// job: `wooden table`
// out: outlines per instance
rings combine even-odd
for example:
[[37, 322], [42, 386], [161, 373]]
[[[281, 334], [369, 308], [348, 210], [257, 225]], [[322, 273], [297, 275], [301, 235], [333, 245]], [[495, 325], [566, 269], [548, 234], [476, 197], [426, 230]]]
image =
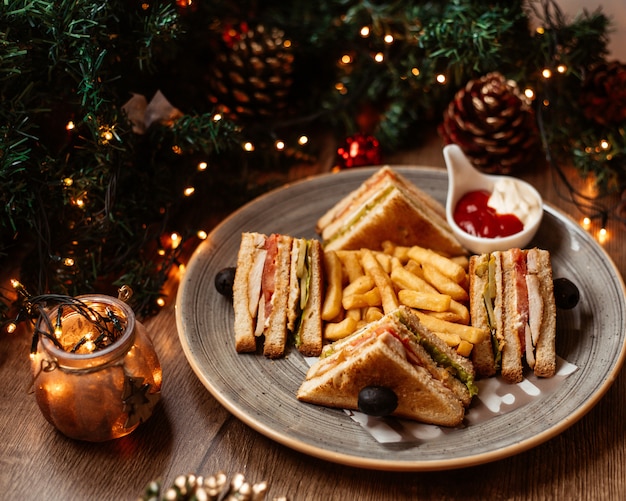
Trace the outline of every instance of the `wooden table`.
[[[145, 321], [163, 365], [164, 382], [161, 401], [152, 417], [128, 437], [102, 444], [82, 443], [64, 437], [45, 421], [28, 389], [30, 381], [28, 336], [0, 335], [0, 499], [41, 500], [134, 500], [150, 480], [161, 478], [168, 487], [178, 475], [189, 473], [209, 475], [222, 470], [230, 477], [240, 472], [251, 482], [269, 481], [267, 499], [284, 495], [291, 499], [349, 499], [370, 500], [393, 499], [585, 499], [625, 499], [626, 492], [626, 378], [620, 376], [597, 406], [582, 419], [559, 436], [525, 453], [489, 464], [451, 471], [406, 473], [362, 470], [319, 460], [279, 445], [239, 421], [217, 402], [194, 375], [181, 349], [176, 329], [173, 293], [169, 302], [158, 315]], [[547, 170], [540, 168], [523, 176], [534, 184], [547, 201], [567, 211], [578, 221], [582, 217], [572, 205], [561, 199], [555, 187], [564, 192], [563, 185]], [[387, 160], [391, 163], [443, 166], [440, 144], [435, 140], [424, 147]], [[608, 223], [609, 238], [604, 245], [622, 275], [626, 270], [626, 237], [619, 222]]]

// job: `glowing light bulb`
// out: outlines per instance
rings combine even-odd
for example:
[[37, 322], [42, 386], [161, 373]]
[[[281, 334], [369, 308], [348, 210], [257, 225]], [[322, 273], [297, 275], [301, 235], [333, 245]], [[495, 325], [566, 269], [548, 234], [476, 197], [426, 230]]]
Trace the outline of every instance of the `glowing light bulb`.
[[251, 152], [255, 150], [255, 149], [254, 145], [250, 142], [245, 142], [243, 145], [243, 149], [246, 151]]
[[304, 135], [303, 135], [298, 138], [298, 142], [300, 145], [304, 145], [308, 143], [308, 137]]
[[66, 125], [66, 130], [70, 131], [74, 129], [75, 127], [75, 126], [74, 122], [70, 120]]
[[208, 236], [207, 232], [203, 230], [199, 230], [197, 233], [197, 237], [202, 240], [205, 240]]
[[379, 52], [374, 55], [374, 60], [379, 63], [384, 61], [384, 57], [383, 53]]
[[392, 44], [394, 40], [394, 37], [390, 34], [386, 34], [384, 38], [384, 42], [388, 44]]
[[543, 35], [545, 32], [545, 28], [540, 26], [536, 28], [536, 33]]
[[547, 68], [542, 71], [542, 76], [547, 79], [548, 79], [552, 77], [552, 73], [550, 69]]
[[166, 306], [165, 305], [165, 300], [163, 298], [159, 298], [156, 300], [156, 304], [160, 307]]
[[349, 54], [345, 54], [341, 57], [340, 61], [342, 65], [343, 64], [346, 65], [351, 63], [352, 62], [352, 58]]
[[17, 326], [15, 323], [11, 322], [6, 327], [6, 329], [7, 333], [11, 334], [15, 332], [17, 328]]
[[95, 350], [96, 346], [92, 339], [93, 339], [93, 333], [90, 332], [85, 335], [86, 340], [87, 340], [84, 345], [85, 349], [89, 352], [93, 352]]
[[206, 170], [208, 166], [207, 162], [200, 162], [197, 167], [198, 172], [199, 171], [203, 171]]
[[420, 72], [421, 71], [417, 68], [415, 67], [411, 69], [411, 71], [412, 75], [417, 76], [419, 76]]
[[363, 26], [360, 31], [360, 35], [365, 38], [366, 37], [368, 37], [370, 33], [370, 28], [367, 26]]
[[562, 74], [566, 72], [567, 70], [567, 66], [563, 64], [561, 64], [557, 66], [557, 72]]
[[604, 139], [600, 141], [600, 147], [605, 150], [609, 149], [610, 147], [610, 143], [606, 140]]
[[348, 90], [346, 86], [342, 83], [341, 82], [337, 82], [335, 85], [335, 89], [341, 94], [343, 95], [347, 94]]
[[601, 228], [598, 233], [598, 240], [600, 244], [604, 244], [608, 239], [609, 235], [607, 230], [605, 229], [607, 228]]
[[441, 84], [444, 84], [446, 81], [446, 76], [443, 74], [438, 74], [436, 77], [436, 81]]
[[222, 115], [219, 113], [215, 113], [213, 117], [213, 121], [216, 122], [220, 121], [222, 119]]
[[185, 196], [190, 196], [195, 192], [195, 188], [193, 187], [186, 187], [183, 192]]
[[285, 149], [285, 144], [283, 141], [279, 140], [278, 139], [275, 143], [275, 145], [276, 149], [280, 151]]
[[525, 96], [529, 99], [534, 99], [535, 95], [534, 91], [532, 89], [528, 88], [527, 87], [524, 91]]
[[65, 266], [70, 267], [74, 266], [75, 262], [73, 258], [69, 257], [66, 257], [63, 262]]
[[73, 179], [68, 177], [66, 178], [64, 178], [63, 181], [64, 186], [69, 187], [73, 185]]
[[182, 240], [181, 236], [175, 232], [170, 235], [171, 241], [172, 249], [176, 249], [180, 244]]
[[584, 217], [581, 223], [581, 225], [585, 230], [589, 230], [589, 229], [591, 225], [591, 219], [588, 217]]

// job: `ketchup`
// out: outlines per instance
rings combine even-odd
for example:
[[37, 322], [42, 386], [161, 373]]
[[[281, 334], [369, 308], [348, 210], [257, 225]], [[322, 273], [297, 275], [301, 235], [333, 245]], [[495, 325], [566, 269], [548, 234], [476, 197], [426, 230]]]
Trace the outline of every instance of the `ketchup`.
[[479, 237], [492, 238], [510, 236], [523, 230], [523, 224], [519, 218], [513, 214], [498, 214], [494, 208], [488, 206], [488, 201], [491, 195], [488, 191], [473, 191], [467, 193], [460, 199], [455, 208], [454, 213], [454, 219], [458, 226], [471, 235]]

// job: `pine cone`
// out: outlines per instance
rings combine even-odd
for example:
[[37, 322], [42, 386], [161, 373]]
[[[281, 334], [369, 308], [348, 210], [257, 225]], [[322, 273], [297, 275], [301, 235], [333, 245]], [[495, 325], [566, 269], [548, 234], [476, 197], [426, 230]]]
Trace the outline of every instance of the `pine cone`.
[[486, 172], [510, 173], [530, 162], [537, 152], [539, 134], [532, 110], [513, 81], [507, 81], [499, 72], [492, 72], [477, 80], [470, 80], [465, 87], [459, 90], [444, 113], [443, 123], [438, 130], [447, 144], [456, 143], [477, 168]]
[[587, 75], [582, 85], [580, 99], [580, 105], [585, 116], [601, 125], [621, 124], [626, 120], [626, 64], [617, 61], [600, 63], [592, 68]]
[[285, 43], [284, 32], [278, 28], [266, 29], [262, 24], [249, 28], [245, 22], [236, 29], [228, 26], [223, 34], [221, 43], [216, 55], [216, 59], [209, 73], [210, 100], [223, 112], [241, 119], [274, 116], [281, 114], [287, 107], [287, 99], [292, 83], [293, 62], [294, 58], [288, 44]]

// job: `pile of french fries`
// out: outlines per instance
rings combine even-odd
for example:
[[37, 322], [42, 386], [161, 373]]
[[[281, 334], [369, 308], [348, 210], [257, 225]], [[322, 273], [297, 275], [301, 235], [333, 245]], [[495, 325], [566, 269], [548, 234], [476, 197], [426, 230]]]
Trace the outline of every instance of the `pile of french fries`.
[[384, 241], [381, 251], [365, 249], [352, 251], [342, 250], [325, 252], [324, 261], [326, 281], [326, 293], [322, 309], [325, 339], [331, 342], [346, 337], [364, 325], [380, 318], [385, 314], [396, 309], [402, 304], [413, 309], [424, 326], [436, 334], [463, 356], [469, 356], [474, 345], [484, 338], [489, 332], [471, 326], [468, 307], [467, 274], [467, 257], [449, 258], [420, 246], [402, 247]]

